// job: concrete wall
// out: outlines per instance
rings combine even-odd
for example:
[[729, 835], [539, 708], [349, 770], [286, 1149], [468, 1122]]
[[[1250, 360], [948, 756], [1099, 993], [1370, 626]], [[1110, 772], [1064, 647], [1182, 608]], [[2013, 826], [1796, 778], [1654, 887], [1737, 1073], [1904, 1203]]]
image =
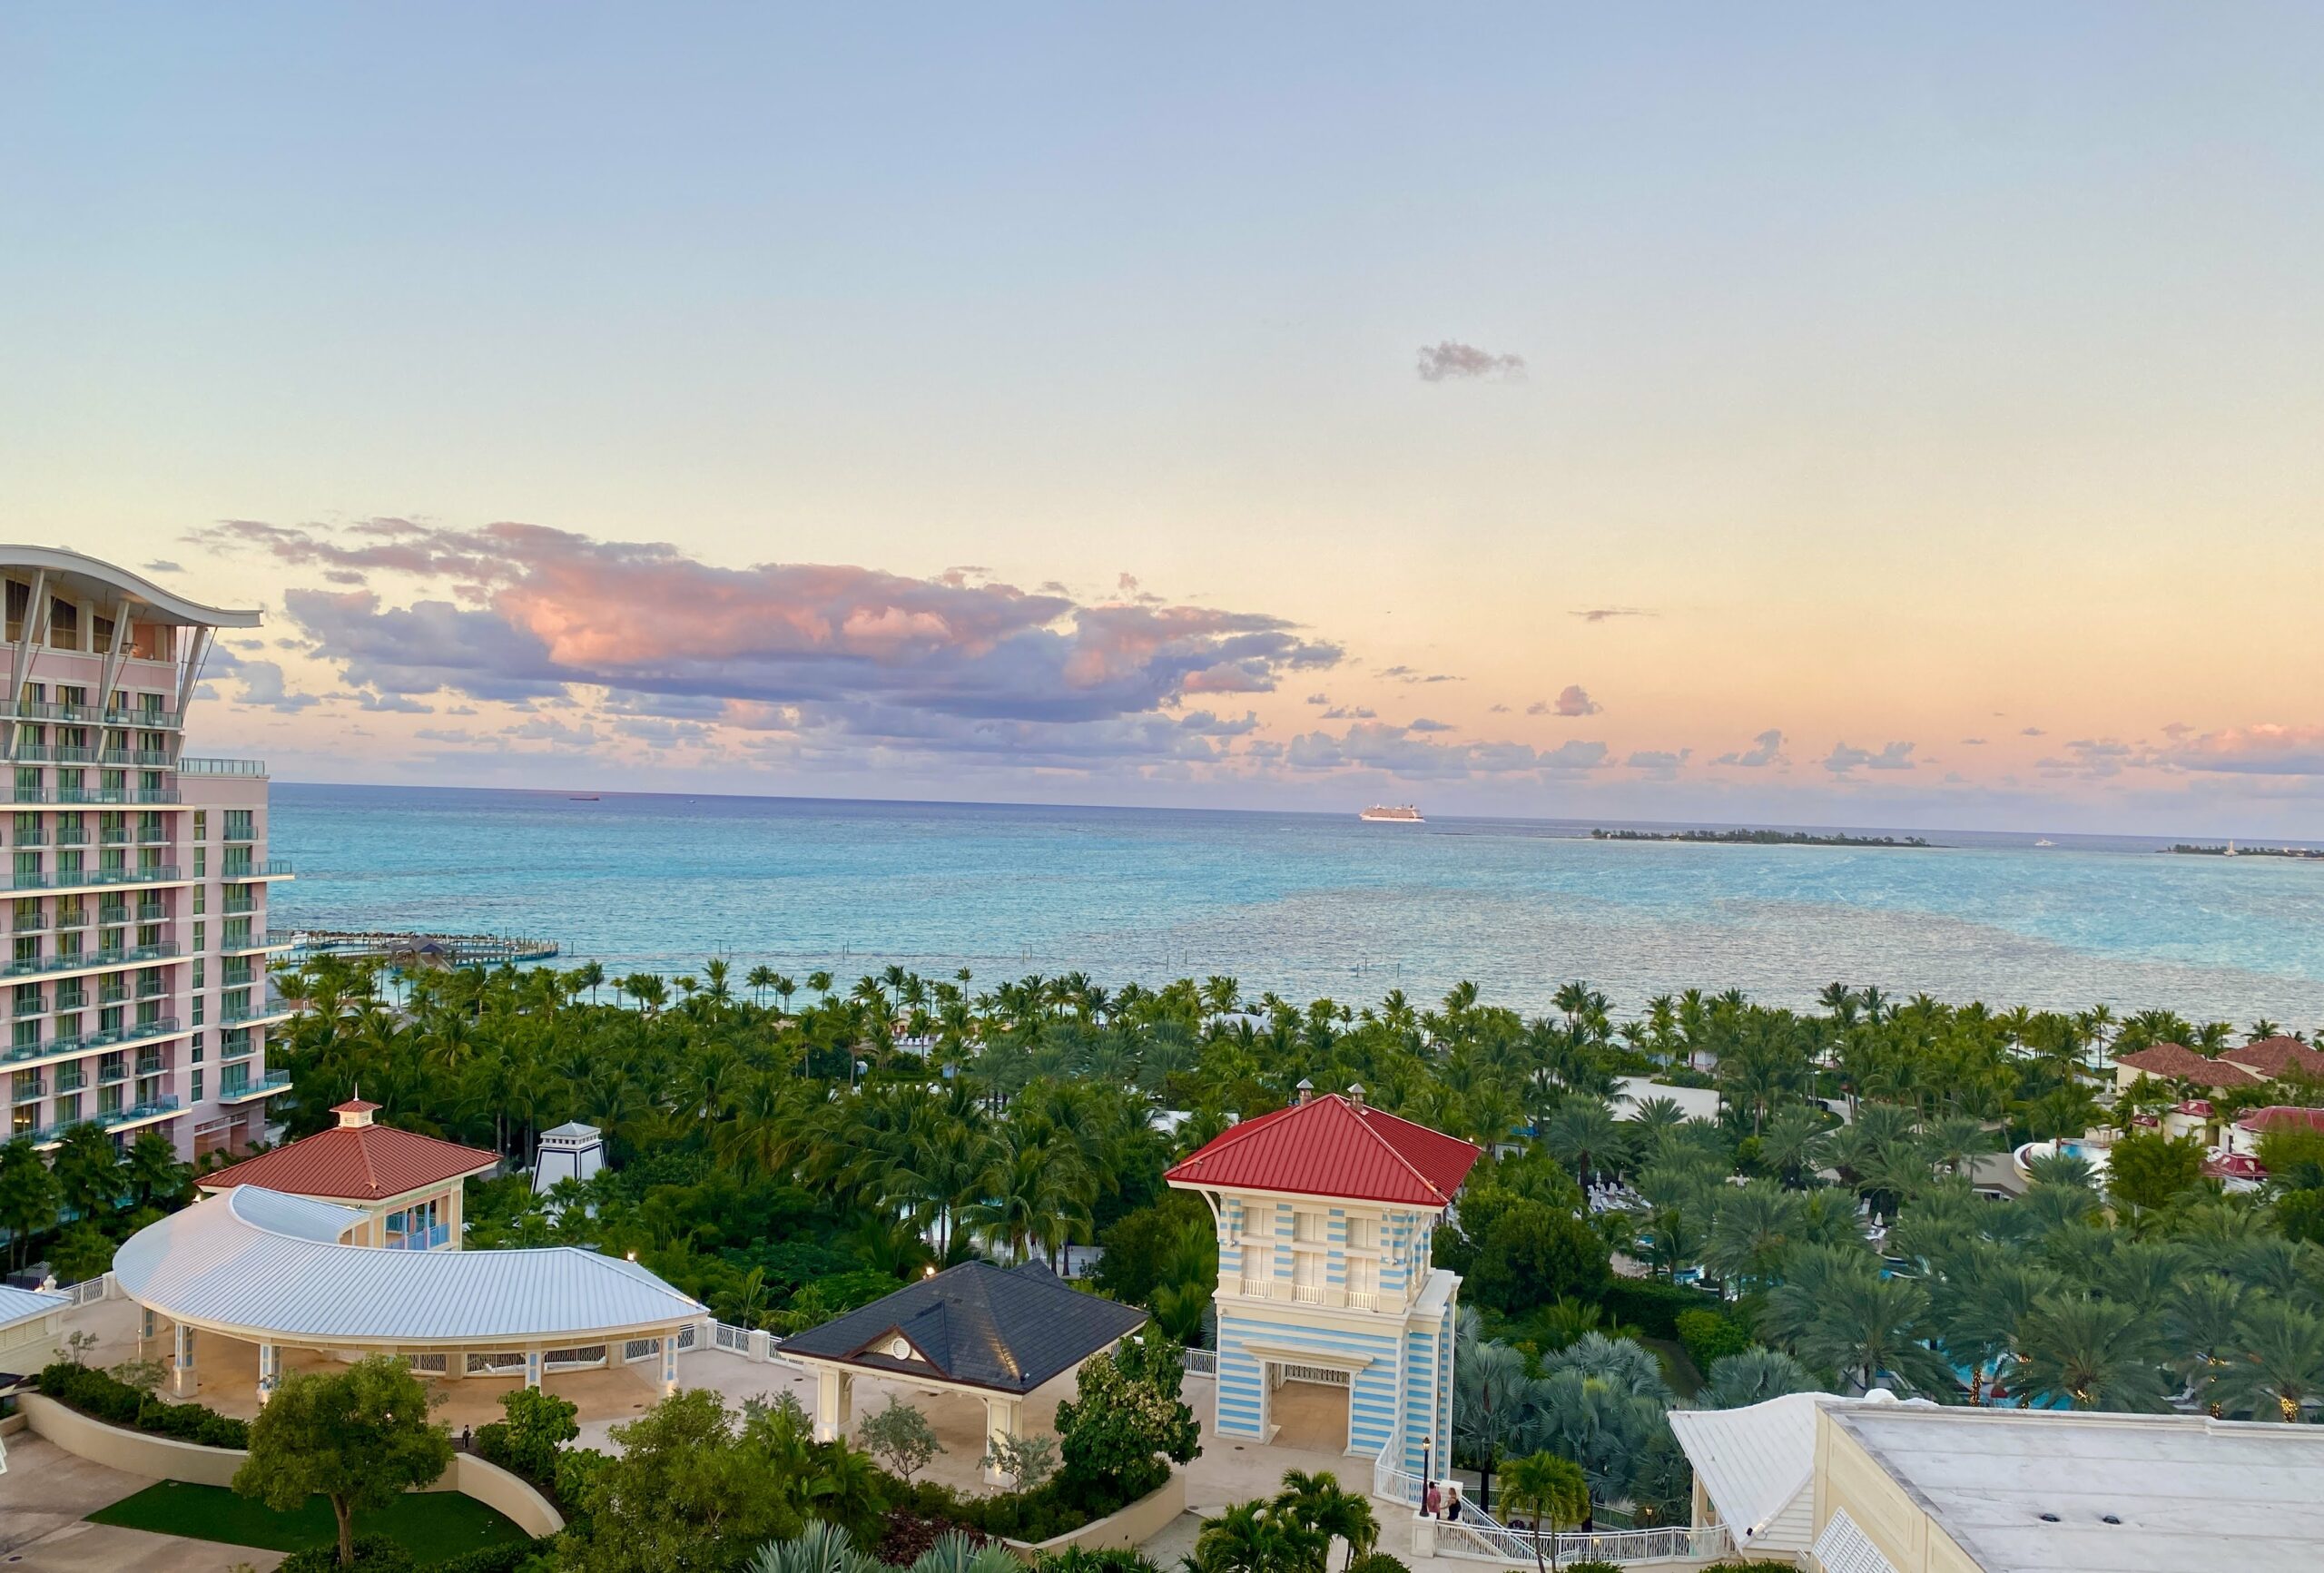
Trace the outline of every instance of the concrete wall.
[[1844, 1510], [1899, 1573], [1980, 1573], [1980, 1565], [1966, 1554], [1888, 1473], [1833, 1421], [1828, 1408], [1817, 1412], [1813, 1488], [1815, 1536], [1820, 1537], [1836, 1512]]
[[1184, 1472], [1176, 1470], [1162, 1487], [1106, 1518], [1093, 1521], [1072, 1532], [1036, 1544], [1009, 1540], [1002, 1542], [1022, 1560], [1030, 1563], [1042, 1554], [1055, 1553], [1075, 1547], [1091, 1550], [1137, 1548], [1154, 1537], [1186, 1510], [1186, 1488]]
[[[28, 1393], [17, 1399], [30, 1429], [75, 1455], [133, 1475], [230, 1488], [234, 1475], [248, 1456], [244, 1450], [212, 1448], [113, 1427], [83, 1415], [47, 1397]], [[556, 1534], [566, 1526], [560, 1513], [541, 1493], [519, 1477], [472, 1455], [456, 1454], [451, 1466], [427, 1491], [456, 1490], [500, 1511], [530, 1536]]]

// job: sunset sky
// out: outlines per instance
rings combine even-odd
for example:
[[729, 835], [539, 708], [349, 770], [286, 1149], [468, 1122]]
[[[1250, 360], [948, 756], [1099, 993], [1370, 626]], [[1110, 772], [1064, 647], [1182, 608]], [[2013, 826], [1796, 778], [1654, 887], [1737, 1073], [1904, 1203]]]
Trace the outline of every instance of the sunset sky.
[[2313, 6], [999, 7], [14, 7], [0, 34], [0, 535], [113, 557], [200, 599], [266, 608], [266, 630], [222, 652], [195, 746], [267, 756], [278, 779], [1306, 808], [1416, 801], [1429, 812], [2324, 837], [2324, 12]]

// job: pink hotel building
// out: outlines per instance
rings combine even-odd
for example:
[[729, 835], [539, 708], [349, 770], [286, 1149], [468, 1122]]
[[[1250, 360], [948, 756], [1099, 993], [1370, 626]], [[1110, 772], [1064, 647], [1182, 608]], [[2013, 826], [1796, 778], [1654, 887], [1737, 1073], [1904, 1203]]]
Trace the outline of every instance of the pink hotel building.
[[191, 757], [182, 752], [183, 718], [217, 629], [257, 627], [260, 613], [200, 606], [119, 568], [61, 548], [0, 545], [11, 686], [0, 703], [0, 739], [6, 750], [7, 966], [0, 979], [11, 1007], [5, 1059], [11, 1135], [50, 1149], [75, 1125], [94, 1123], [125, 1143], [145, 1127], [164, 1130], [182, 1157], [241, 1148], [266, 1132], [266, 1102], [289, 1078], [266, 1068], [268, 1032], [291, 1014], [268, 986], [267, 957], [288, 947], [268, 933], [269, 889], [291, 870], [266, 856], [268, 782], [261, 762]]

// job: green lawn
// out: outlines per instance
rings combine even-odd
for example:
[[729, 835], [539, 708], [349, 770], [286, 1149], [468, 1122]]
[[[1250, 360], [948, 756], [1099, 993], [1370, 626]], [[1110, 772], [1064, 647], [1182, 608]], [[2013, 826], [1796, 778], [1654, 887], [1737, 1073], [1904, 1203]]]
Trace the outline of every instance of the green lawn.
[[[162, 1481], [89, 1515], [90, 1521], [228, 1544], [289, 1551], [336, 1542], [336, 1522], [327, 1499], [316, 1496], [295, 1512], [281, 1513], [224, 1488]], [[357, 1513], [356, 1531], [386, 1534], [402, 1544], [422, 1566], [486, 1547], [527, 1538], [517, 1525], [489, 1507], [456, 1491], [406, 1494], [383, 1511]]]

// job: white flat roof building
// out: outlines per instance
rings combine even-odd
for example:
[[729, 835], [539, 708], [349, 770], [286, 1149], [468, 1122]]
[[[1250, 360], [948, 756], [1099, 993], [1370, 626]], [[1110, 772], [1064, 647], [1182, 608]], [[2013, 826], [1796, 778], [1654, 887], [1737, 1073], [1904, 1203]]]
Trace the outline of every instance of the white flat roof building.
[[2312, 1573], [2324, 1564], [2324, 1427], [2212, 1421], [2206, 1417], [1851, 1404], [1819, 1409], [1815, 1486], [1816, 1556], [1828, 1573], [1948, 1573], [1974, 1568], [1985, 1573]]

